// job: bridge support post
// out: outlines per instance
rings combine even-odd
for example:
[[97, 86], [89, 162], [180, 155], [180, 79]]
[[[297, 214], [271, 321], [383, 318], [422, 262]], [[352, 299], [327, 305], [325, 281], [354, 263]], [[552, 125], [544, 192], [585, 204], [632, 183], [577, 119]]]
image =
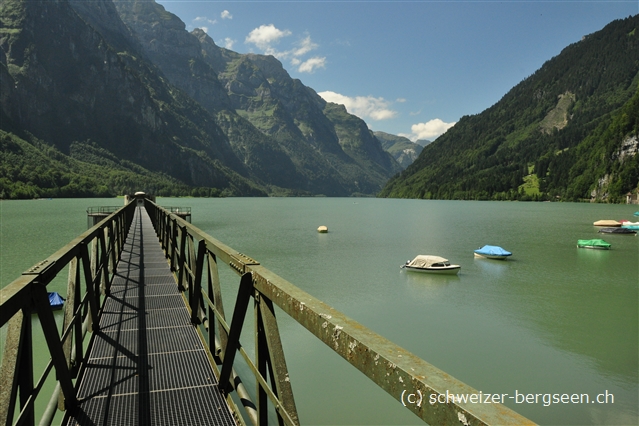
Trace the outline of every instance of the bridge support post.
[[240, 336], [248, 306], [253, 290], [252, 273], [244, 273], [241, 278], [239, 290], [230, 328], [228, 340], [224, 356], [219, 382], [220, 389], [225, 392], [229, 393], [232, 389], [229, 381], [234, 362], [235, 356], [240, 347]]
[[[275, 396], [282, 401], [282, 405], [288, 416], [289, 423], [299, 424], [298, 416], [289, 377], [273, 304], [269, 299], [259, 293], [255, 298], [256, 336], [256, 362], [260, 374], [266, 379], [268, 370], [269, 377]], [[266, 391], [257, 383], [258, 397], [258, 412], [260, 416], [260, 424], [267, 424], [267, 404], [268, 400]], [[278, 415], [279, 425], [284, 423], [280, 409], [276, 406], [276, 411]]]
[[195, 277], [193, 285], [192, 296], [190, 300], [191, 308], [191, 322], [195, 325], [200, 323], [198, 312], [199, 313], [202, 298], [201, 285], [203, 272], [204, 260], [206, 253], [206, 242], [203, 240], [199, 240], [195, 268]]
[[56, 378], [60, 383], [65, 399], [65, 409], [73, 411], [77, 406], [77, 402], [76, 393], [72, 381], [70, 373], [65, 361], [64, 353], [60, 344], [60, 336], [56, 327], [56, 323], [52, 312], [49, 305], [48, 297], [45, 285], [36, 285], [32, 295], [34, 304], [37, 310], [40, 321], [56, 372]]
[[[15, 404], [18, 392], [20, 393], [20, 406], [22, 410], [33, 390], [32, 347], [32, 330], [30, 313], [19, 310], [8, 323], [8, 327], [6, 341], [0, 373], [1, 380], [0, 385], [0, 422], [7, 425], [12, 424]], [[25, 419], [25, 424], [34, 424], [34, 414], [32, 408]]]
[[[69, 273], [67, 289], [67, 299], [64, 308], [64, 314], [62, 330], [66, 330], [69, 325], [70, 325], [78, 305], [78, 301], [76, 298], [76, 290], [79, 286], [80, 277], [77, 257], [74, 257], [69, 264]], [[72, 338], [72, 334], [67, 334], [63, 341], [61, 343], [62, 350], [64, 355], [66, 365], [68, 369], [72, 368], [71, 360]], [[64, 397], [60, 393], [58, 400], [58, 407], [60, 410], [64, 410]], [[73, 333], [77, 333], [77, 327], [74, 327]]]

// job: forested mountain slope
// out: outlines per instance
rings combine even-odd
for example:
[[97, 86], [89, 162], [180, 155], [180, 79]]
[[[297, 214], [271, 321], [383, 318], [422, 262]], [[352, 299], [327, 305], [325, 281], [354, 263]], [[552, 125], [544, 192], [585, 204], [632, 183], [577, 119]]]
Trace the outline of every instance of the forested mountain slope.
[[[13, 134], [7, 136], [22, 143], [53, 147], [56, 154], [107, 168], [126, 161], [155, 176], [151, 181], [164, 183], [141, 188], [131, 174], [125, 190], [143, 190], [164, 195], [219, 193], [231, 195], [266, 195], [270, 194], [346, 196], [356, 194], [375, 194], [400, 167], [359, 119], [344, 112], [349, 120], [330, 121], [327, 105], [312, 89], [291, 78], [274, 57], [258, 55], [242, 55], [220, 48], [202, 31], [186, 32], [184, 23], [155, 2], [98, 0], [92, 1], [27, 2], [16, 0], [4, 0], [0, 5], [0, 129]], [[0, 174], [5, 196], [25, 193], [15, 190], [18, 182], [30, 188], [29, 194], [53, 193], [62, 186], [44, 187], [23, 180], [24, 174]], [[115, 196], [124, 188], [105, 178], [106, 192]], [[46, 162], [52, 174], [68, 172], [57, 162]], [[95, 185], [86, 182], [82, 192], [87, 195]], [[4, 158], [0, 172], [8, 167]], [[83, 146], [91, 149], [71, 149]]]
[[539, 70], [516, 86], [494, 105], [480, 114], [462, 117], [456, 125], [423, 150], [418, 159], [403, 172], [392, 178], [380, 194], [384, 197], [448, 199], [490, 199], [623, 201], [627, 193], [637, 190], [639, 175], [639, 157], [637, 153], [639, 120], [639, 15], [612, 22], [604, 28], [567, 47], [557, 56], [546, 62]]

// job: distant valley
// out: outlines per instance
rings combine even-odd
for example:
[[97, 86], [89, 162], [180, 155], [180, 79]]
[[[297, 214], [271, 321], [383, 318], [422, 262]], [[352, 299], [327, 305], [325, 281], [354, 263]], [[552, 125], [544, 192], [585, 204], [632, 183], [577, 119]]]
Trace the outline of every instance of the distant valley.
[[11, 199], [49, 197], [108, 197], [140, 190], [166, 196], [373, 196], [434, 199], [549, 200], [622, 202], [636, 194], [639, 177], [638, 137], [639, 131], [639, 15], [616, 21], [572, 45], [506, 94], [498, 103], [477, 115], [462, 117], [456, 125], [434, 141], [412, 141], [400, 136], [371, 131], [363, 120], [347, 112], [344, 106], [324, 101], [312, 88], [291, 77], [274, 56], [237, 53], [219, 46], [202, 30], [187, 31], [183, 21], [153, 1], [31, 2], [4, 0], [0, 7], [0, 197]]

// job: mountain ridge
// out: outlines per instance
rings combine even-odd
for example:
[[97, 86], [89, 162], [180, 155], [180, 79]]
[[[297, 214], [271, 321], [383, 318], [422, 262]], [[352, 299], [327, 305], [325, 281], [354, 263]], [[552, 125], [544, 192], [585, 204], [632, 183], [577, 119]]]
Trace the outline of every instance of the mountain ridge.
[[[362, 152], [378, 155], [362, 162], [346, 153], [340, 144], [334, 125], [324, 114], [325, 103], [314, 91], [288, 75], [278, 60], [261, 55], [243, 55], [220, 48], [200, 33], [188, 33], [183, 22], [155, 2], [97, 0], [93, 2], [25, 2], [6, 0], [0, 6], [0, 74], [3, 91], [0, 101], [0, 128], [28, 144], [33, 138], [58, 149], [58, 155], [71, 155], [71, 147], [91, 142], [101, 148], [89, 155], [87, 150], [76, 151], [74, 155], [87, 154], [86, 161], [99, 161], [96, 151], [138, 164], [150, 173], [163, 174], [178, 180], [175, 188], [209, 188], [209, 192], [237, 195], [328, 195], [376, 194], [399, 167], [373, 137], [361, 139], [361, 143], [375, 146]], [[242, 90], [256, 94], [250, 99], [232, 99], [242, 95]], [[362, 133], [360, 120], [349, 132]], [[130, 190], [144, 189], [151, 193], [154, 188], [134, 188], [132, 180]], [[366, 169], [369, 160], [375, 165], [373, 170]], [[4, 179], [6, 187], [13, 184], [10, 179]], [[113, 196], [121, 189], [111, 188]]]
[[492, 106], [477, 115], [462, 117], [456, 125], [423, 150], [419, 157], [403, 172], [394, 176], [380, 193], [382, 197], [442, 199], [547, 200], [622, 202], [628, 192], [637, 192], [639, 168], [637, 155], [621, 163], [612, 156], [625, 141], [635, 140], [639, 130], [639, 111], [636, 107], [639, 90], [639, 37], [639, 15], [614, 21], [602, 29], [568, 46], [533, 74], [514, 87]]

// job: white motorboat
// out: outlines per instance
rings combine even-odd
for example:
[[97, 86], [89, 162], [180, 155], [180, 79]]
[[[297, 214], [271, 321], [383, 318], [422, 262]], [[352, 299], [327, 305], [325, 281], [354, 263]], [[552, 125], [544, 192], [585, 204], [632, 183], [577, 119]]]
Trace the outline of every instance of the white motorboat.
[[442, 257], [429, 255], [419, 255], [412, 260], [409, 260], [403, 265], [400, 268], [410, 271], [417, 272], [439, 274], [447, 274], [452, 275], [457, 274], [460, 270], [461, 266], [452, 264], [446, 259]]

